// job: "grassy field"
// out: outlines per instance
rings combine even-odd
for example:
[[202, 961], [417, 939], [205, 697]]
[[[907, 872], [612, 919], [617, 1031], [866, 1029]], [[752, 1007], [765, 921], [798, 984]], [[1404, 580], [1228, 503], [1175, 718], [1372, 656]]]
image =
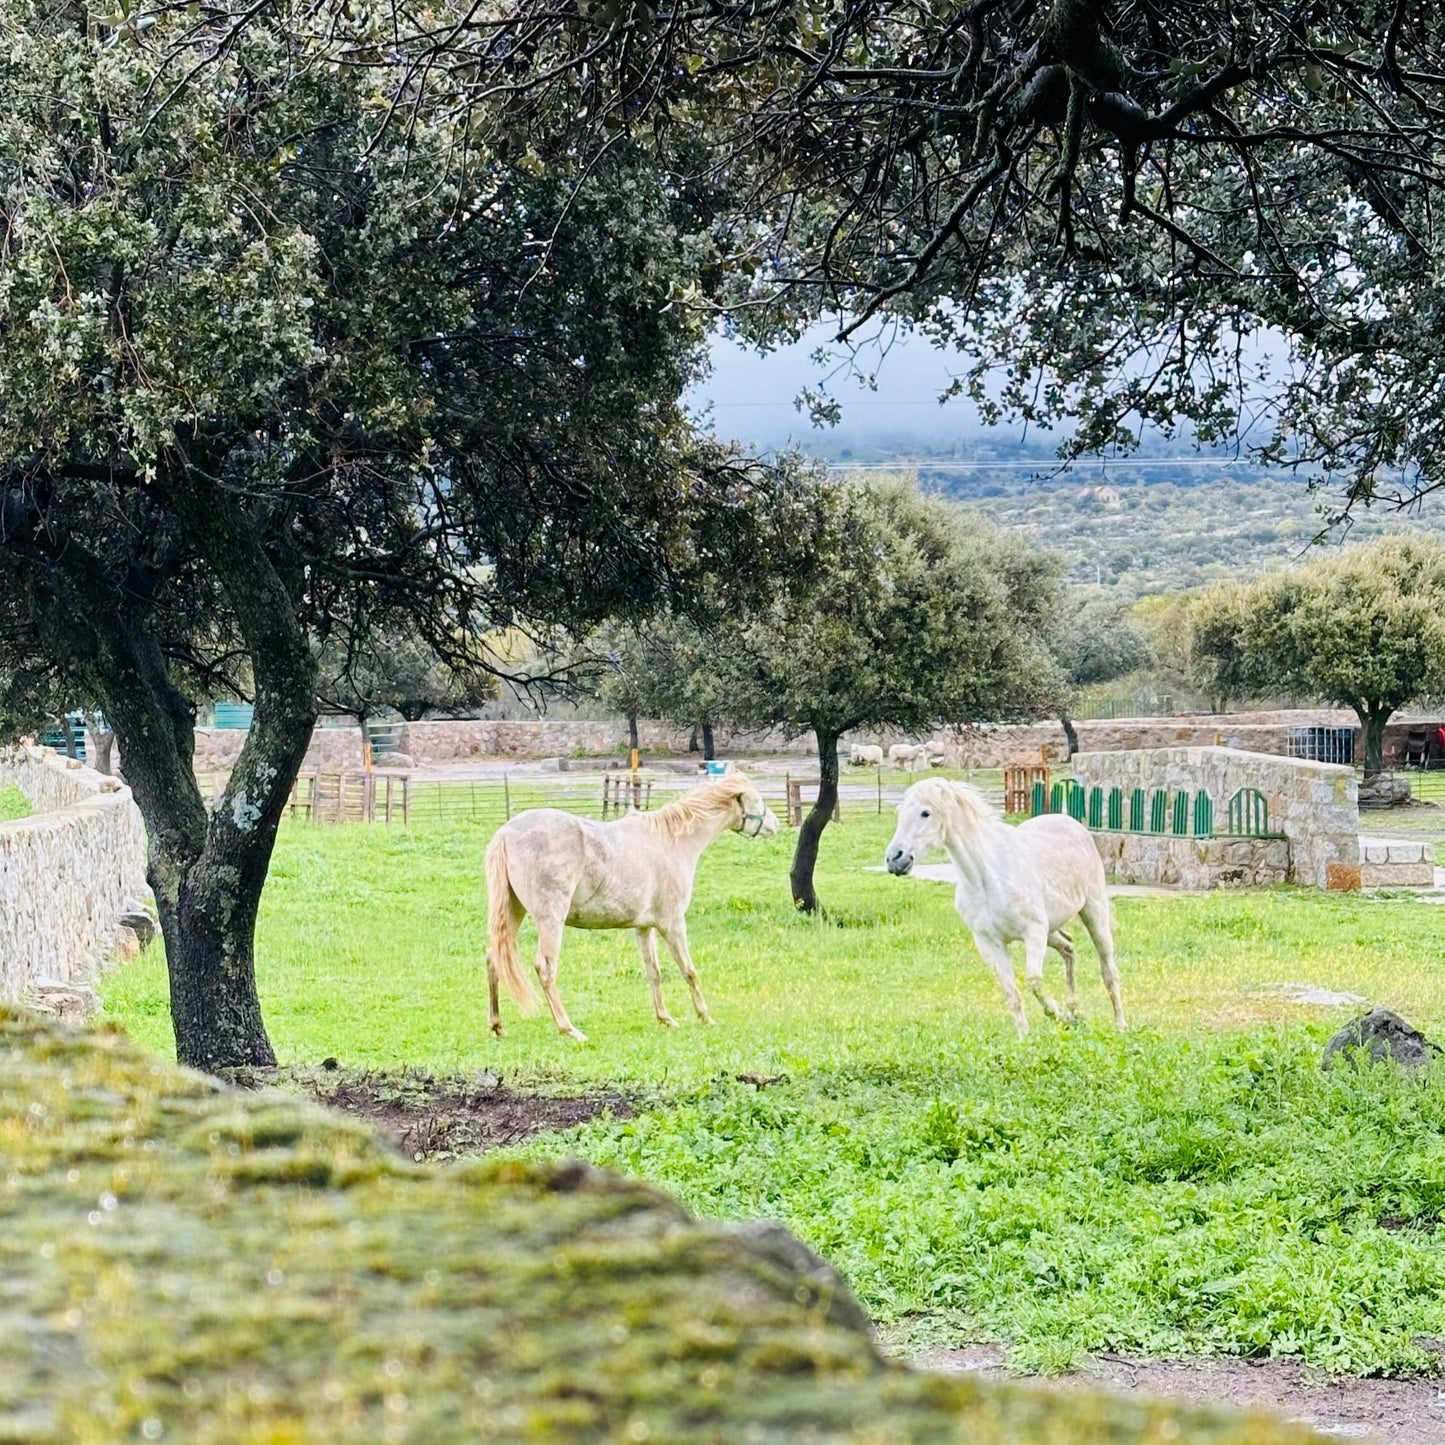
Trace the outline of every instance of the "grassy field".
[[0, 822], [11, 821], [29, 816], [31, 809], [28, 801], [18, 788], [11, 785], [0, 786]]
[[[487, 1036], [481, 855], [489, 828], [462, 822], [395, 828], [286, 826], [267, 891], [259, 935], [259, 983], [273, 1039], [285, 1062], [500, 1072], [510, 1082], [574, 1092], [607, 1082], [639, 1095], [639, 1114], [532, 1141], [530, 1153], [571, 1152], [657, 1180], [707, 1215], [779, 1217], [843, 1269], [869, 1310], [901, 1341], [1003, 1339], [1021, 1365], [1058, 1366], [1085, 1350], [1299, 1355], [1326, 1368], [1366, 1373], [1425, 1368], [1433, 1357], [1419, 1340], [1445, 1335], [1445, 1252], [1432, 1233], [1445, 1211], [1445, 1078], [1318, 1070], [1318, 1046], [1349, 1012], [1289, 1005], [1277, 986], [1295, 981], [1353, 992], [1396, 1008], [1427, 1029], [1445, 1030], [1437, 908], [1403, 899], [1281, 892], [1118, 901], [1116, 924], [1132, 1032], [1115, 1035], [1087, 945], [1082, 956], [1086, 1026], [1073, 1032], [1042, 1025], [1016, 1043], [998, 992], [953, 915], [948, 887], [874, 872], [892, 820], [858, 813], [825, 835], [818, 887], [832, 917], [822, 923], [793, 914], [785, 882], [792, 836], [754, 842], [728, 835], [704, 859], [691, 918], [693, 947], [718, 1027], [656, 1027], [630, 935], [568, 933], [561, 960], [561, 992], [590, 1045], [562, 1041], [545, 1018], [509, 1019], [501, 1043]], [[105, 1008], [156, 1050], [169, 1049], [163, 963], [156, 949], [105, 981]], [[675, 973], [664, 979], [673, 1013], [685, 1017], [686, 993]]]

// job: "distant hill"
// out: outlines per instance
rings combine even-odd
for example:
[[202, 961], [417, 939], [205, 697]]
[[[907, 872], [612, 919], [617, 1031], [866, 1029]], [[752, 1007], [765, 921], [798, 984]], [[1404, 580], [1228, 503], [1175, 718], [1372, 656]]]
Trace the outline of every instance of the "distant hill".
[[837, 469], [914, 471], [924, 489], [938, 492], [1012, 530], [1020, 531], [1067, 558], [1071, 580], [1117, 587], [1134, 596], [1191, 589], [1229, 578], [1245, 578], [1304, 558], [1314, 545], [1336, 546], [1394, 532], [1424, 529], [1445, 533], [1445, 500], [1410, 511], [1357, 508], [1345, 523], [1338, 521], [1340, 498], [1310, 487], [1305, 477], [1220, 456], [1141, 456], [1122, 463], [1089, 463], [1055, 474], [1054, 440], [1044, 436], [1035, 446], [1003, 445], [994, 450], [972, 437], [952, 448], [933, 446], [909, 454], [900, 444], [891, 458], [876, 454], [891, 449], [882, 441], [862, 457], [856, 448], [838, 448], [851, 455], [827, 455], [827, 446], [812, 449]]

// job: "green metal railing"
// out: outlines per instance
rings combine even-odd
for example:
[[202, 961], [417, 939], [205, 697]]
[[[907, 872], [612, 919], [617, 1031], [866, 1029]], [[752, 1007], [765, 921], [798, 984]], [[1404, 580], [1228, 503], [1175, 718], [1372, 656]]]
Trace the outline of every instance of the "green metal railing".
[[1265, 838], [1281, 836], [1271, 830], [1268, 800], [1258, 789], [1242, 788], [1227, 802], [1225, 831], [1220, 835], [1215, 826], [1215, 802], [1206, 790], [1155, 790], [1150, 794], [1140, 787], [1126, 791], [1118, 786], [1105, 790], [1099, 784], [1087, 789], [1074, 779], [1063, 779], [1049, 786], [1036, 781], [1031, 792], [1030, 816], [1066, 813], [1095, 831], [1146, 833], [1179, 837], [1211, 838], [1216, 836]]

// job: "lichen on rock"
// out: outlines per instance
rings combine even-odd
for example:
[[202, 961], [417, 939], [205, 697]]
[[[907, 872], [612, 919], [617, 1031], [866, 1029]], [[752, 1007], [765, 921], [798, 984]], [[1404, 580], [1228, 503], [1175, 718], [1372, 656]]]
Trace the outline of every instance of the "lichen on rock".
[[115, 1031], [71, 1031], [20, 1011], [0, 1011], [0, 1443], [96, 1445], [160, 1439], [196, 1445], [331, 1445], [532, 1440], [1014, 1442], [1025, 1445], [1190, 1441], [1222, 1445], [1282, 1445], [1310, 1437], [1256, 1417], [1185, 1414], [1163, 1407], [1073, 1393], [1046, 1394], [905, 1370], [879, 1358], [858, 1307], [833, 1271], [779, 1228], [701, 1223], [657, 1190], [578, 1164], [489, 1163], [440, 1171], [409, 1165], [367, 1130], [290, 1095], [238, 1092], [150, 1057]]

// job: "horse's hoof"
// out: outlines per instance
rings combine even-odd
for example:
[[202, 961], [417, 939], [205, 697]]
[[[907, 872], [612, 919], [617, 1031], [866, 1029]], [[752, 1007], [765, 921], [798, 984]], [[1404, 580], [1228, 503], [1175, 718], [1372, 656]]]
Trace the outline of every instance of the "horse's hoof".
[[490, 1026], [491, 1033], [498, 1039], [503, 1039], [505, 1036], [505, 1031], [502, 1023], [495, 1023]]
[[579, 1043], [584, 1043], [588, 1042], [587, 1036], [579, 1030], [574, 1028], [563, 1031], [568, 1037]]
[[705, 1012], [699, 1015], [699, 1022], [706, 1026], [711, 1026], [715, 1025], [715, 1019], [708, 1013]]
[[675, 1028], [679, 1026], [678, 1021], [670, 1015], [662, 1015], [657, 1018], [659, 1025], [665, 1028]]

